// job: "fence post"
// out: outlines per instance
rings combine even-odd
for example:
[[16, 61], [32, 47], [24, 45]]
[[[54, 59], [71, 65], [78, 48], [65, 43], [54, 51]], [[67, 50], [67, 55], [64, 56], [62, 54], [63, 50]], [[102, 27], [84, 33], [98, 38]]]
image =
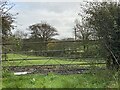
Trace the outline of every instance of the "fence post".
[[2, 18], [0, 16], [0, 90], [2, 89], [2, 71], [1, 73], [2, 69]]

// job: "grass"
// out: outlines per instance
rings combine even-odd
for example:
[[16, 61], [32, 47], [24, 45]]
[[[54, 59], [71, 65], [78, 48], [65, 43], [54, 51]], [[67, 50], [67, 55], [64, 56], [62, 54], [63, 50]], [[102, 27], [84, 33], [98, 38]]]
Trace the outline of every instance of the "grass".
[[0, 90], [1, 90], [2, 86], [2, 79], [0, 75]]
[[[1, 87], [6, 88], [116, 88], [120, 87], [118, 85], [117, 78], [118, 80], [117, 74], [113, 73], [110, 73], [112, 72], [105, 70], [107, 71], [102, 71], [98, 72], [97, 70], [96, 74], [81, 74], [65, 75], [59, 75], [51, 73], [50, 73], [47, 75], [43, 75], [37, 74], [31, 75], [15, 76], [12, 74], [7, 74], [5, 78], [3, 78], [3, 86]], [[4, 75], [5, 77], [5, 74]]]

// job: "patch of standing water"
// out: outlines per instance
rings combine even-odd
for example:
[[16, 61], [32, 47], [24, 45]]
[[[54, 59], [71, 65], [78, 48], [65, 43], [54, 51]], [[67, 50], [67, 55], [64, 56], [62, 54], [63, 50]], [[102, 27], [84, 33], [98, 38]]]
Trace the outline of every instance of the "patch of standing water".
[[15, 72], [14, 75], [24, 75], [29, 73], [31, 72]]

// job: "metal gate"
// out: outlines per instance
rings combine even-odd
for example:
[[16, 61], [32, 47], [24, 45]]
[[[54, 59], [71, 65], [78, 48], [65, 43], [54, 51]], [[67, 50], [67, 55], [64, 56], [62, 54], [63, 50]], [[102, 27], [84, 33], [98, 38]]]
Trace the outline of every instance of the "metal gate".
[[[37, 42], [33, 42], [26, 40], [21, 43], [11, 43], [3, 44], [2, 62], [3, 70], [7, 70], [6, 69], [12, 72], [25, 72], [28, 74], [40, 73], [43, 74], [48, 74], [49, 72], [61, 74], [77, 74], [86, 73], [90, 72], [91, 66], [99, 66], [99, 64], [105, 65], [105, 63], [103, 59], [98, 56], [96, 57], [91, 54], [93, 53], [89, 53], [92, 55], [88, 55], [84, 56], [87, 51], [85, 53], [85, 47], [81, 41], [67, 41], [63, 41]], [[94, 41], [90, 41], [91, 45], [96, 42]], [[104, 68], [97, 67], [97, 69], [101, 70]], [[88, 51], [90, 47], [86, 46]], [[99, 61], [98, 62], [94, 61], [97, 60]], [[97, 47], [93, 47], [96, 48], [97, 50]], [[100, 62], [99, 60], [98, 59], [100, 59]]]

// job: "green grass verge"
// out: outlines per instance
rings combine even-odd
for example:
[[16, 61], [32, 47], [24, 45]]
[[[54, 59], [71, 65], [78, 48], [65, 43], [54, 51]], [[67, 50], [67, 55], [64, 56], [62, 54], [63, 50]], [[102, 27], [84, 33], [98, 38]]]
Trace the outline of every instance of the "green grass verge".
[[4, 74], [5, 77], [3, 79], [3, 86], [1, 87], [6, 88], [118, 88], [118, 84], [117, 79], [118, 79], [117, 74], [109, 72], [110, 71], [99, 71], [101, 72], [96, 72], [96, 74], [82, 74], [66, 75], [58, 75], [51, 73], [50, 73], [47, 75], [43, 75], [37, 74], [31, 75], [15, 76], [12, 74]]

